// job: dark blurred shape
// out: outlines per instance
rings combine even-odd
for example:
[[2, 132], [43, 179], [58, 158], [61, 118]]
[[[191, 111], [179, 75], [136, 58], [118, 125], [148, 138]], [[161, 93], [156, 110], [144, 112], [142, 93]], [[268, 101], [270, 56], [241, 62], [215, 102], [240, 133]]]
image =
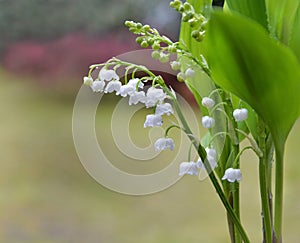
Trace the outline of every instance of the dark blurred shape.
[[212, 5], [215, 6], [223, 7], [224, 3], [224, 0], [213, 0], [213, 1]]

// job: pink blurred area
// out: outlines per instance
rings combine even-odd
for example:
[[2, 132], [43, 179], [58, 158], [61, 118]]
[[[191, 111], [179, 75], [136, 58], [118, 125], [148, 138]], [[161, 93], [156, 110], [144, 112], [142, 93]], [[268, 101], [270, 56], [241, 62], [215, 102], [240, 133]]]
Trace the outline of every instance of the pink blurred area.
[[45, 42], [31, 41], [25, 41], [9, 44], [5, 50], [2, 59], [3, 67], [8, 71], [18, 75], [32, 77], [41, 82], [49, 84], [63, 81], [78, 79], [81, 81], [81, 78], [88, 70], [89, 65], [96, 63], [104, 62], [110, 58], [128, 51], [139, 49], [132, 34], [125, 32], [112, 32], [100, 38], [93, 38], [81, 33], [71, 34], [65, 36], [59, 39]]

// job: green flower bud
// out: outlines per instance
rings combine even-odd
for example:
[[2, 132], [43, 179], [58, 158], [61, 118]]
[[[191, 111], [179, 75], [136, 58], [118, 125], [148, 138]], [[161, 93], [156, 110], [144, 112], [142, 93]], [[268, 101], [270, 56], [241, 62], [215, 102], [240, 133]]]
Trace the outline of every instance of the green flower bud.
[[175, 45], [171, 45], [169, 46], [168, 47], [168, 51], [171, 53], [176, 53], [177, 49]]
[[130, 27], [133, 25], [133, 21], [125, 21], [125, 26]]
[[147, 41], [149, 46], [152, 46], [154, 43], [154, 38], [148, 38]]
[[158, 60], [160, 57], [160, 52], [158, 51], [153, 51], [151, 55], [153, 59]]
[[183, 82], [186, 78], [185, 74], [181, 72], [180, 71], [177, 75], [177, 79], [179, 82]]
[[196, 18], [192, 18], [188, 20], [188, 24], [191, 25], [189, 26], [193, 28], [194, 27], [197, 25], [197, 21]]
[[185, 11], [191, 11], [192, 9], [191, 5], [187, 2], [185, 2], [183, 6]]
[[169, 61], [169, 55], [162, 52], [161, 51], [159, 61], [163, 63], [165, 63]]
[[144, 40], [143, 42], [142, 40], [141, 47], [144, 48], [148, 47], [148, 42]]
[[137, 29], [142, 29], [143, 25], [141, 23], [137, 23], [136, 26]]
[[136, 38], [136, 43], [140, 44], [144, 41], [144, 37], [140, 36]]
[[193, 30], [191, 34], [193, 38], [197, 39], [200, 35], [200, 34], [199, 30], [194, 30], [194, 32]]
[[152, 46], [152, 49], [155, 50], [159, 50], [160, 48], [160, 43], [157, 41], [155, 41]]
[[150, 30], [150, 26], [148, 25], [144, 25], [142, 29], [142, 30], [146, 32]]
[[180, 6], [178, 10], [181, 14], [182, 13], [184, 12], [184, 7], [182, 6]]

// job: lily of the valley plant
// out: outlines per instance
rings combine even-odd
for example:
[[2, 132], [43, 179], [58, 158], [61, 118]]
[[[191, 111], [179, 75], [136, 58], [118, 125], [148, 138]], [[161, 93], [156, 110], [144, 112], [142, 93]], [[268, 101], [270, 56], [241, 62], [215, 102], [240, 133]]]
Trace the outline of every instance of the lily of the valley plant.
[[[189, 155], [187, 161], [182, 161], [178, 169], [180, 175], [198, 175], [200, 170], [206, 170], [213, 185], [227, 212], [230, 238], [232, 242], [251, 242], [240, 220], [239, 185], [242, 180], [242, 173], [240, 169], [240, 156], [247, 149], [252, 149], [259, 158], [259, 180], [261, 200], [262, 234], [263, 243], [282, 242], [282, 212], [283, 196], [284, 148], [287, 137], [300, 112], [300, 0], [226, 0], [223, 9], [213, 9], [211, 0], [189, 0], [185, 2], [175, 0], [169, 5], [183, 15], [179, 41], [174, 42], [149, 26], [131, 21], [125, 22], [129, 30], [138, 36], [136, 40], [142, 47], [149, 47], [153, 48], [152, 57], [167, 63], [171, 54], [176, 54], [177, 60], [170, 62], [171, 68], [178, 71], [177, 78], [179, 82], [184, 82], [194, 96], [202, 113], [202, 124], [208, 133], [202, 138], [198, 138], [192, 132], [181, 110], [174, 91], [165, 82], [161, 76], [157, 76], [146, 67], [113, 58], [105, 63], [92, 65], [83, 82], [95, 92], [114, 93], [123, 97], [129, 96], [129, 105], [141, 103], [154, 111], [145, 117], [144, 127], [162, 126], [164, 118], [176, 112], [181, 123], [166, 128], [165, 136], [157, 140], [154, 145], [156, 150], [173, 150], [176, 143], [169, 135], [170, 129], [177, 128], [186, 133], [199, 156], [198, 160], [192, 161]], [[245, 139], [250, 140], [249, 146], [241, 147], [240, 143]], [[124, 81], [122, 84], [118, 74], [124, 71]], [[99, 72], [97, 79], [91, 73], [98, 68]], [[137, 72], [146, 74], [141, 78], [135, 77]], [[146, 88], [145, 83], [150, 84], [151, 88]], [[271, 179], [273, 169], [275, 177]], [[204, 88], [207, 94], [202, 93]]]

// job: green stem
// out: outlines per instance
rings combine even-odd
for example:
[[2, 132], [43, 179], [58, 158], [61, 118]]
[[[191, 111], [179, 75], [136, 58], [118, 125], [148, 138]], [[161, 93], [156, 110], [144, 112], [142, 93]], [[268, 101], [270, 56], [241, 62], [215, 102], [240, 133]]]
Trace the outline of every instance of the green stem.
[[277, 243], [281, 243], [282, 241], [282, 216], [283, 196], [283, 161], [284, 149], [277, 149], [276, 147], [276, 151], [275, 180], [275, 194], [274, 217], [274, 221], [275, 241]]
[[269, 193], [267, 176], [268, 170], [268, 156], [266, 146], [266, 140], [265, 127], [264, 123], [260, 119], [258, 128], [259, 132], [259, 146], [263, 153], [263, 156], [259, 158], [259, 172], [260, 190], [262, 209], [263, 230], [264, 242], [267, 243], [272, 243], [272, 227], [271, 214], [269, 200]]
[[[241, 224], [239, 219], [233, 210], [224, 193], [216, 177], [214, 172], [211, 168], [209, 163], [207, 162], [206, 157], [206, 153], [203, 147], [202, 146], [197, 144], [194, 139], [190, 138], [190, 135], [189, 137], [190, 139], [193, 144], [197, 150], [200, 157], [203, 162], [206, 169], [206, 171], [210, 171], [209, 176], [210, 179], [214, 187], [228, 214], [230, 218], [234, 224], [241, 237], [245, 243], [250, 243], [250, 241], [242, 225]], [[176, 111], [184, 129], [187, 134], [192, 134], [192, 132], [189, 127], [187, 122], [184, 117], [182, 113], [178, 103], [176, 99], [173, 95], [168, 89], [169, 88], [165, 88], [166, 93], [171, 97], [173, 97], [173, 101], [174, 107]]]

